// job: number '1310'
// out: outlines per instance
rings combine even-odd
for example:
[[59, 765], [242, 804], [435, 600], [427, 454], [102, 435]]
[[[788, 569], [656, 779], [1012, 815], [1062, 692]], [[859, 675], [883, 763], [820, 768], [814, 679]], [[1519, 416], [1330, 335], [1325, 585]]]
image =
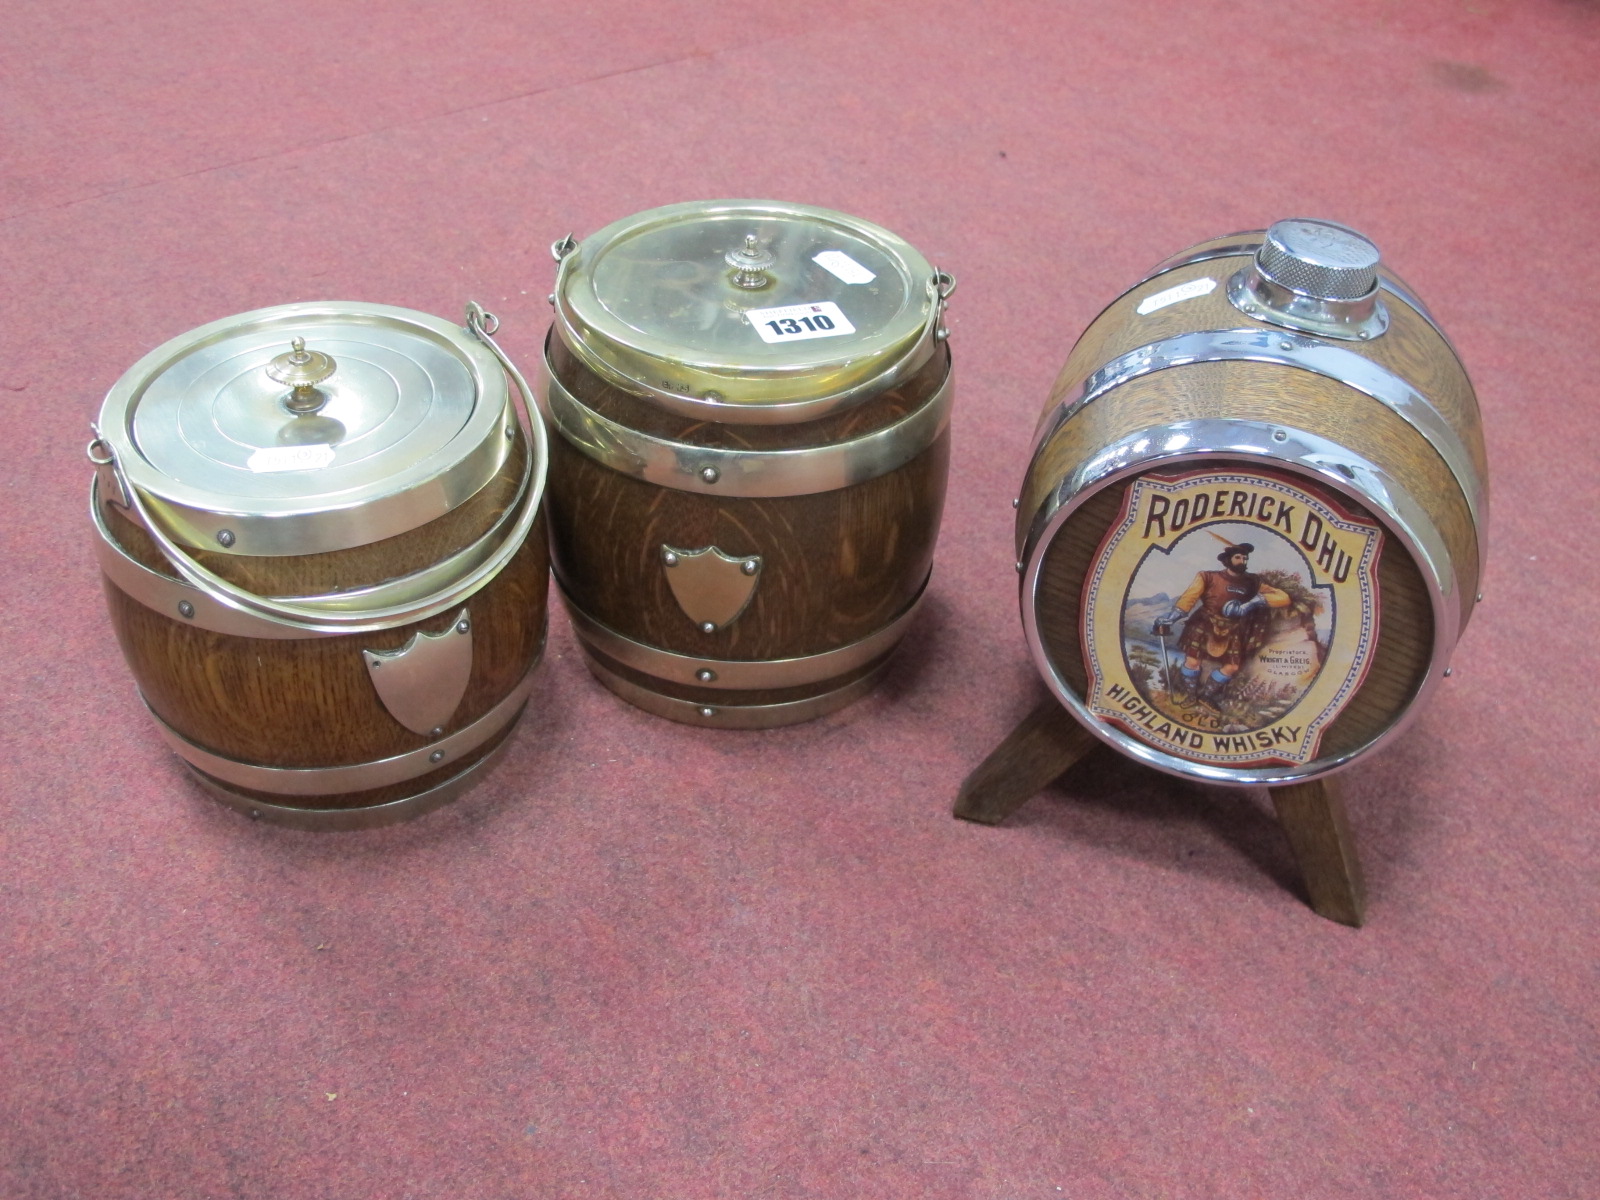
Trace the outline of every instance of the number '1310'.
[[779, 335], [792, 335], [804, 332], [832, 331], [835, 327], [834, 321], [826, 315], [818, 315], [767, 321], [766, 325]]

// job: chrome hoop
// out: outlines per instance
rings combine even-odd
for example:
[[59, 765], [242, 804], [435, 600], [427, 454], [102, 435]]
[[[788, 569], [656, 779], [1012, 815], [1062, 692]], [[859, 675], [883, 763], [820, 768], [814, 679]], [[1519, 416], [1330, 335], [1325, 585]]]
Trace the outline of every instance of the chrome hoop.
[[546, 354], [540, 376], [542, 409], [565, 440], [587, 457], [615, 471], [659, 486], [706, 495], [767, 498], [815, 494], [844, 488], [884, 475], [910, 462], [933, 444], [948, 427], [954, 394], [951, 374], [921, 407], [887, 427], [850, 440], [803, 449], [756, 450], [703, 447], [656, 437], [608, 419], [580, 402], [556, 376]]

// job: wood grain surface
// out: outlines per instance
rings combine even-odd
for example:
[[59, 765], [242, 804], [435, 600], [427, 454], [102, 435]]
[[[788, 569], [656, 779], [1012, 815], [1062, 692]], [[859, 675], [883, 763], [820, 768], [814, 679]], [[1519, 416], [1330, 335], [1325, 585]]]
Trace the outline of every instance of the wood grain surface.
[[[851, 487], [804, 496], [769, 498], [722, 497], [674, 490], [626, 476], [587, 457], [558, 436], [553, 437], [548, 496], [555, 567], [570, 597], [584, 612], [632, 640], [681, 654], [734, 660], [767, 660], [817, 654], [856, 642], [890, 623], [915, 598], [930, 569], [944, 501], [950, 446], [948, 429], [930, 447], [898, 469]], [[739, 617], [721, 630], [706, 634], [681, 610], [671, 590], [661, 558], [663, 545], [689, 551], [713, 545], [732, 557], [760, 555], [762, 564], [751, 602]], [[726, 435], [743, 438], [752, 427], [740, 426]], [[817, 685], [829, 691], [837, 681]]]
[[1276, 810], [1302, 874], [1312, 908], [1323, 917], [1355, 928], [1364, 924], [1366, 898], [1364, 878], [1356, 852], [1337, 776], [1297, 784], [1269, 789]]
[[[458, 607], [423, 621], [376, 633], [289, 640], [252, 639], [203, 630], [135, 602], [108, 581], [104, 583], [111, 617], [130, 668], [148, 704], [169, 726], [210, 751], [266, 767], [317, 767], [363, 763], [420, 748], [431, 740], [402, 726], [385, 709], [372, 686], [361, 650], [396, 650], [418, 632], [440, 632], [453, 621]], [[549, 554], [542, 512], [523, 545], [496, 577], [463, 602], [473, 619], [473, 670], [462, 700], [444, 727], [445, 736], [473, 722], [504, 698], [524, 675], [544, 644]], [[292, 556], [268, 560], [278, 587], [287, 593], [307, 587]], [[361, 802], [349, 795], [276, 800], [311, 807], [340, 807]], [[429, 787], [431, 775], [399, 787], [392, 799]], [[413, 534], [436, 545], [440, 533], [425, 526]], [[124, 519], [116, 528], [119, 538], [131, 524]], [[316, 575], [327, 569], [321, 562], [310, 569]], [[154, 552], [146, 537], [142, 552]], [[124, 543], [132, 554], [142, 548]]]

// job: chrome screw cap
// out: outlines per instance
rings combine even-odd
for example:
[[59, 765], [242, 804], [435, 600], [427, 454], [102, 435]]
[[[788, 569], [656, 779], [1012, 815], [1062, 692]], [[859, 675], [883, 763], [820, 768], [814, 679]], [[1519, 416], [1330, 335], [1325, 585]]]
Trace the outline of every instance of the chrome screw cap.
[[1292, 291], [1325, 300], [1356, 300], [1371, 294], [1378, 284], [1379, 250], [1368, 238], [1340, 224], [1322, 220], [1300, 218], [1279, 221], [1270, 226], [1256, 254], [1256, 268], [1263, 277]]

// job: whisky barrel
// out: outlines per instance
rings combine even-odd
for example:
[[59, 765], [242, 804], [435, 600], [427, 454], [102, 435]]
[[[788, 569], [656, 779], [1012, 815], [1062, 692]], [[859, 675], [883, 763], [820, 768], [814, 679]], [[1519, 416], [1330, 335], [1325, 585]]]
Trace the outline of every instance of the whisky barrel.
[[954, 281], [887, 229], [828, 210], [761, 200], [682, 204], [641, 213], [554, 249], [559, 266], [540, 392], [552, 429], [549, 501], [554, 573], [589, 667], [598, 680], [628, 702], [675, 721], [721, 728], [764, 728], [804, 721], [845, 706], [875, 685], [916, 611], [931, 569], [949, 462], [950, 359], [941, 315]]
[[1045, 405], [1018, 504], [1016, 539], [1023, 621], [1032, 657], [1051, 690], [1092, 732], [1124, 753], [1169, 773], [1221, 783], [1286, 784], [1340, 770], [1398, 735], [1442, 677], [1477, 599], [1485, 548], [1489, 480], [1475, 392], [1451, 344], [1422, 303], [1360, 234], [1329, 221], [1294, 220], [1200, 244], [1163, 263], [1101, 313], [1078, 340]]
[[547, 454], [542, 425], [527, 418], [526, 387], [492, 341], [495, 319], [472, 304], [466, 330], [426, 314], [371, 303], [289, 304], [226, 318], [181, 335], [147, 355], [118, 381], [104, 402], [88, 455], [96, 467], [90, 508], [111, 618], [137, 686], [161, 734], [211, 795], [255, 818], [309, 830], [356, 829], [411, 818], [451, 800], [486, 769], [526, 706], [545, 636], [548, 555], [541, 504]]

